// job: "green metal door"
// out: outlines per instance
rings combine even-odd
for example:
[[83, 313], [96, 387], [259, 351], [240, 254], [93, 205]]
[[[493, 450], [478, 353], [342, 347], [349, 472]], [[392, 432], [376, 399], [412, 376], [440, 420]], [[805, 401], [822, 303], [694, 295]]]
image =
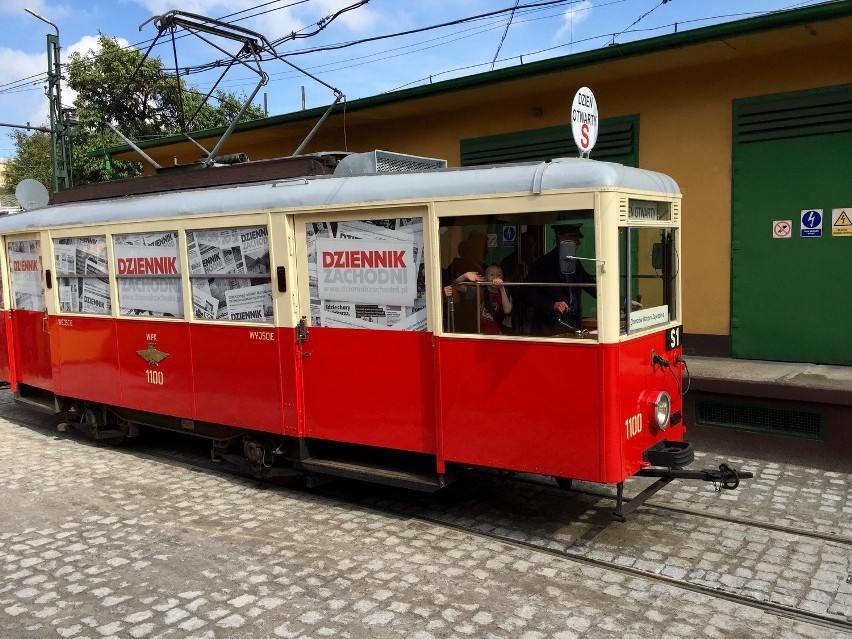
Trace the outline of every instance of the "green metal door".
[[[468, 166], [515, 162], [538, 161], [548, 161], [558, 157], [578, 157], [580, 151], [573, 140], [571, 125], [561, 125], [552, 127], [460, 140], [461, 166]], [[601, 120], [597, 142], [590, 156], [592, 159], [618, 163], [633, 167], [638, 166], [638, 137], [639, 117], [635, 115]]]
[[[852, 228], [840, 225], [832, 229], [832, 212], [841, 209], [852, 215], [852, 85], [821, 90], [744, 100], [734, 102], [731, 337], [732, 355], [737, 358], [852, 365], [852, 234], [839, 234]], [[813, 227], [818, 219], [822, 220], [821, 234]], [[789, 234], [784, 228], [790, 222]]]

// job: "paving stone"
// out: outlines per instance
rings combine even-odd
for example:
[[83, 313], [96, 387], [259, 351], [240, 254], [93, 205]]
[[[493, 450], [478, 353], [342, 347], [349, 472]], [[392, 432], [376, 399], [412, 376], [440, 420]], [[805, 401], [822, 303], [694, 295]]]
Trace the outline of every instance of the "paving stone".
[[[763, 613], [752, 608], [643, 578], [446, 528], [404, 516], [423, 514], [599, 561], [733, 591], [822, 614], [852, 617], [849, 545], [697, 516], [641, 508], [624, 524], [610, 523], [607, 500], [518, 483], [477, 480], [448, 497], [376, 491], [375, 501], [404, 512], [398, 517], [296, 491], [259, 490], [253, 481], [195, 471], [185, 464], [121, 449], [97, 447], [71, 434], [56, 434], [45, 421], [9, 403], [8, 393], [0, 393], [0, 566], [0, 636], [112, 637], [201, 639], [270, 637], [439, 638], [447, 637], [554, 638], [682, 636], [781, 638], [838, 636], [829, 629]], [[713, 515], [746, 518], [852, 538], [850, 476], [745, 459], [741, 465], [758, 475], [736, 492], [715, 493], [709, 486], [675, 482], [654, 497], [654, 502]], [[629, 480], [628, 494], [639, 493], [648, 480]], [[706, 453], [695, 465], [707, 468], [720, 463]], [[603, 495], [612, 487], [588, 486]]]

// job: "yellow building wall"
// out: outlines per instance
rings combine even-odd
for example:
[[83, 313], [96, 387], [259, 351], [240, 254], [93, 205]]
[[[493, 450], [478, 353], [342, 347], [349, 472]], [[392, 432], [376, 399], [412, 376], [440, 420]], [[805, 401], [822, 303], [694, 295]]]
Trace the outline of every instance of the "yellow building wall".
[[560, 89], [548, 94], [528, 95], [508, 84], [504, 91], [512, 95], [476, 108], [452, 111], [364, 127], [347, 137], [361, 150], [382, 148], [447, 159], [450, 165], [460, 165], [459, 140], [569, 123], [569, 110], [574, 91], [584, 83], [594, 90], [602, 119], [639, 114], [639, 167], [664, 172], [676, 179], [683, 192], [683, 255], [684, 327], [689, 334], [728, 335], [730, 318], [732, 159], [732, 104], [737, 99], [848, 83], [852, 76], [852, 55], [840, 61], [832, 48], [811, 48], [805, 56], [798, 50], [771, 57], [736, 59], [672, 74], [643, 75], [596, 83], [594, 69], [566, 74], [550, 83]]

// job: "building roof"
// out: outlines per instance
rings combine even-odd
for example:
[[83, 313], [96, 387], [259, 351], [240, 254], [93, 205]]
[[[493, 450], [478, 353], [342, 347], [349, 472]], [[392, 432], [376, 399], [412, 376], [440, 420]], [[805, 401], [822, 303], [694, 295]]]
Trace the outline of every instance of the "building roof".
[[[667, 52], [680, 52], [684, 49], [710, 43], [718, 43], [783, 29], [852, 16], [852, 0], [833, 0], [803, 8], [776, 12], [764, 15], [606, 47], [437, 82], [350, 101], [345, 106], [347, 114], [419, 100], [545, 75]], [[326, 106], [239, 123], [234, 133], [297, 123], [314, 122], [328, 110]], [[153, 140], [138, 142], [138, 147], [145, 149], [162, 147], [185, 142], [183, 135], [174, 135]], [[197, 139], [220, 137], [228, 127], [223, 127], [193, 132], [191, 136]], [[120, 154], [132, 152], [129, 146], [122, 145], [106, 149], [107, 154]]]

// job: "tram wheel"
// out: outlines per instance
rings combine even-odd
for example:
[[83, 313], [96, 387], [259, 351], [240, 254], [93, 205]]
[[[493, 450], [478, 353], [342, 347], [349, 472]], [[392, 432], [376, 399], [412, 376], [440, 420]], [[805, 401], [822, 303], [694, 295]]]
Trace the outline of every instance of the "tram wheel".
[[[76, 426], [86, 436], [94, 440], [98, 446], [113, 447], [117, 447], [124, 444], [127, 434], [124, 429], [116, 427], [108, 414], [100, 407], [91, 406], [84, 410], [80, 419]], [[109, 434], [104, 434], [105, 430]]]

